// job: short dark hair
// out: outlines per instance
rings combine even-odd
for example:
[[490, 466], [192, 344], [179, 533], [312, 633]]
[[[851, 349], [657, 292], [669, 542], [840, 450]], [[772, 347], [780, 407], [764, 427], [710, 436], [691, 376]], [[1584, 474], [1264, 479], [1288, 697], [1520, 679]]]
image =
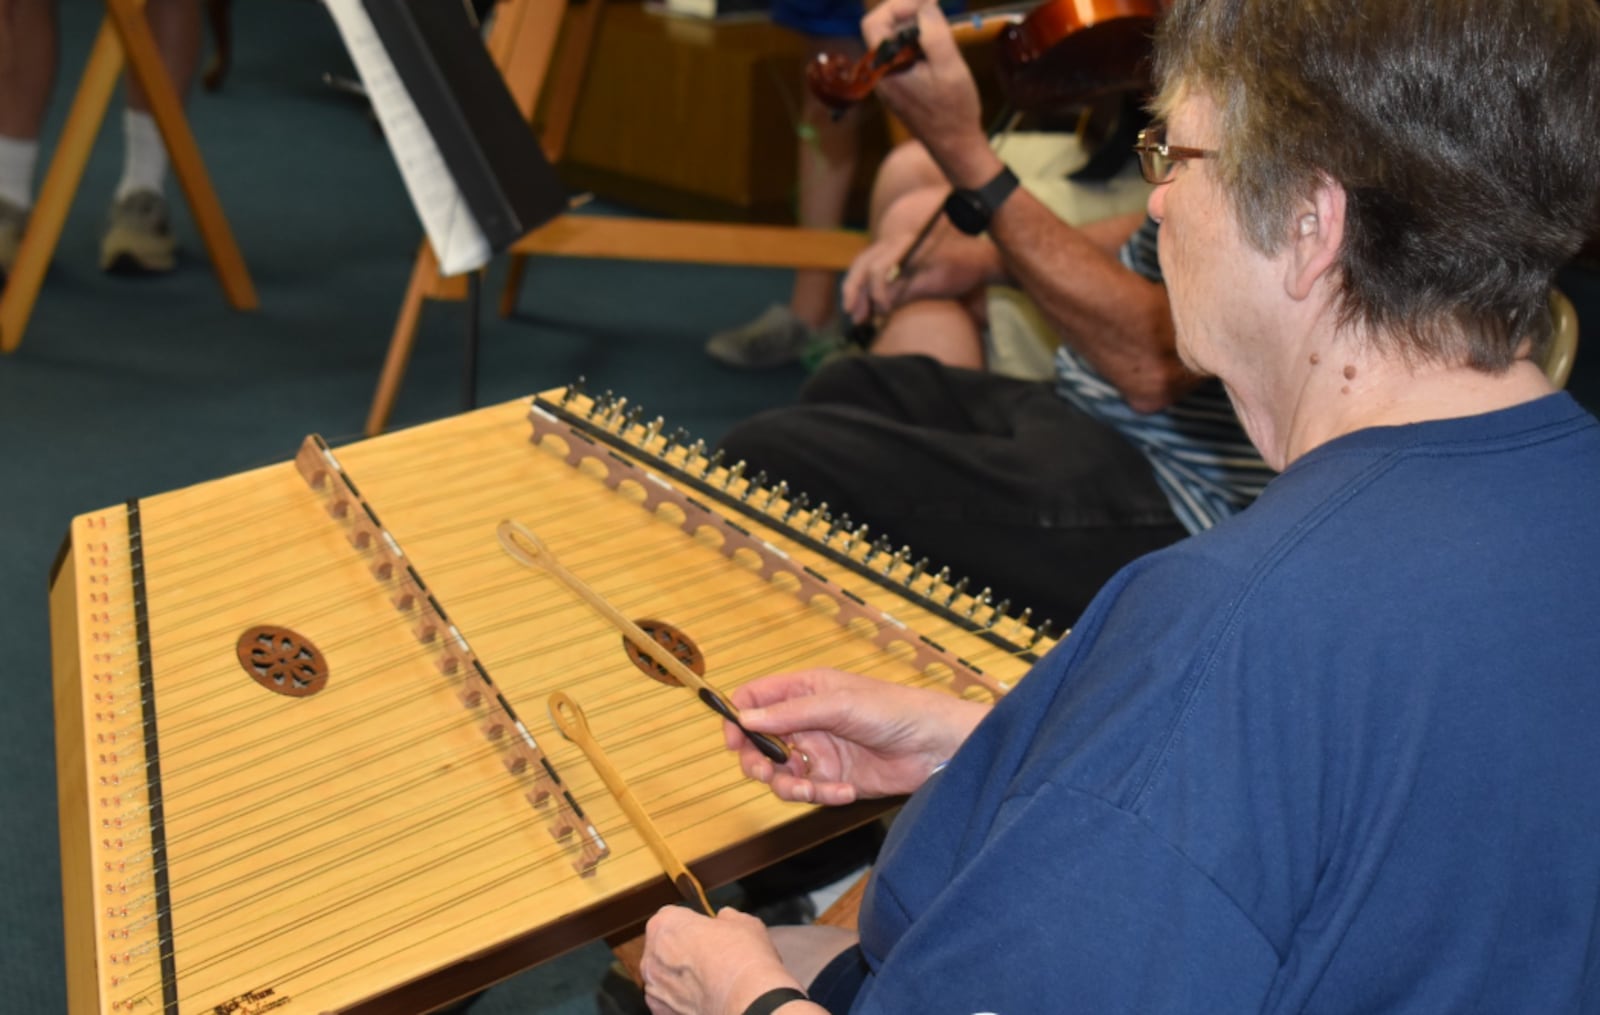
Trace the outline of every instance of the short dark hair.
[[1339, 263], [1342, 319], [1380, 336], [1395, 334], [1407, 359], [1458, 361], [1492, 373], [1508, 368], [1525, 337], [1541, 350], [1551, 331], [1546, 299], [1555, 271], [1571, 258], [1593, 226], [1600, 189], [1600, 5], [1593, 0], [1176, 0], [1157, 38], [1158, 107], [1167, 111], [1186, 90], [1211, 98], [1219, 110], [1216, 170], [1253, 245], [1274, 253], [1290, 235], [1292, 208], [1325, 179], [1338, 183], [1347, 193], [1347, 228]]

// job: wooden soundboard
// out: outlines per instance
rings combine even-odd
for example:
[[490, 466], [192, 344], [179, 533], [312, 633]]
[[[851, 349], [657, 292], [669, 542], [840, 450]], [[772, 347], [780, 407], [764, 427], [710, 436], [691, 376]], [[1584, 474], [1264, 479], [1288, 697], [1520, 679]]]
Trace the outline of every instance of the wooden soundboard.
[[721, 722], [691, 691], [662, 682], [630, 658], [615, 626], [557, 579], [515, 561], [495, 536], [501, 521], [521, 523], [608, 603], [704, 667], [704, 679], [724, 693], [764, 673], [821, 664], [985, 698], [1004, 692], [1053, 640], [910, 553], [843, 525], [781, 486], [770, 489], [615, 399], [562, 389], [337, 449], [309, 437], [292, 461], [78, 516], [52, 578], [51, 602], [69, 1006], [75, 1012], [284, 1013], [428, 1011], [548, 958], [632, 926], [676, 897], [658, 865], [577, 748], [561, 739], [547, 714], [547, 697], [563, 690], [585, 710], [593, 733], [675, 850], [707, 885], [721, 885], [880, 814], [881, 802], [827, 810], [784, 803], [743, 776], [722, 743]]

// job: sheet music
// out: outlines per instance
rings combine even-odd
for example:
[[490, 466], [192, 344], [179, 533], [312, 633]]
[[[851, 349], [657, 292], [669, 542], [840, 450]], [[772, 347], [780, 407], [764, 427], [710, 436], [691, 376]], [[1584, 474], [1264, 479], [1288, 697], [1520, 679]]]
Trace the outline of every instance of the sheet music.
[[432, 245], [444, 276], [456, 275], [483, 267], [491, 257], [489, 244], [474, 218], [438, 147], [403, 84], [360, 0], [324, 0], [359, 74], [403, 178], [405, 186]]

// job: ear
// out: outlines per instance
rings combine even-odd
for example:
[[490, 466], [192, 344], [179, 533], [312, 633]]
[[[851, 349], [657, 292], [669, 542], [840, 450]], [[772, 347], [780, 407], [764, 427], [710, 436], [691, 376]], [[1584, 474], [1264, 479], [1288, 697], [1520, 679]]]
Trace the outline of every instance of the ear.
[[1285, 266], [1285, 289], [1292, 299], [1303, 300], [1311, 294], [1320, 279], [1333, 277], [1345, 230], [1346, 194], [1341, 185], [1327, 178], [1322, 178], [1307, 201], [1299, 203], [1287, 246], [1288, 257]]

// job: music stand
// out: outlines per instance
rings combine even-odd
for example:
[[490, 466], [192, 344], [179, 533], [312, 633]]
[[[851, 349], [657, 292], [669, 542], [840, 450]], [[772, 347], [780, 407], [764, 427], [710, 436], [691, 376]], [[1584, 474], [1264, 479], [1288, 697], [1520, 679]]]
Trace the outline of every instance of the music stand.
[[444, 276], [465, 276], [469, 292], [462, 389], [466, 409], [475, 405], [478, 340], [478, 274], [492, 256], [510, 249], [516, 242], [563, 211], [568, 204], [566, 190], [532, 134], [465, 5], [427, 0], [329, 0], [328, 6], [349, 49], [428, 236], [428, 244]]

